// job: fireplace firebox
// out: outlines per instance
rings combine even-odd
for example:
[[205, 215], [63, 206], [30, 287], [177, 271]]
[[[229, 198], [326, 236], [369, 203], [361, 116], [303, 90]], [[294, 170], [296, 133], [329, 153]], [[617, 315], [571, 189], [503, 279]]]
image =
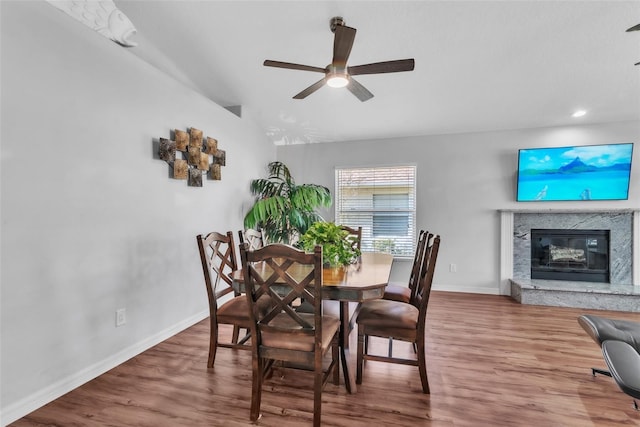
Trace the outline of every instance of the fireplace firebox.
[[554, 229], [531, 229], [531, 279], [542, 279], [597, 282], [609, 283], [609, 230]]

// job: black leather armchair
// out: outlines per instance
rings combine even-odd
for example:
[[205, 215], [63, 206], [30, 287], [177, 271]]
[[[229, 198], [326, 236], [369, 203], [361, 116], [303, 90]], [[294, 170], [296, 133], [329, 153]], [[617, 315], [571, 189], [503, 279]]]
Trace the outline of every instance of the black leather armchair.
[[578, 318], [578, 322], [582, 327], [601, 348], [604, 359], [610, 371], [592, 368], [592, 374], [600, 373], [612, 377], [622, 391], [634, 399], [634, 407], [638, 410], [638, 404], [635, 399], [640, 399], [640, 322], [608, 318], [592, 315], [583, 315]]

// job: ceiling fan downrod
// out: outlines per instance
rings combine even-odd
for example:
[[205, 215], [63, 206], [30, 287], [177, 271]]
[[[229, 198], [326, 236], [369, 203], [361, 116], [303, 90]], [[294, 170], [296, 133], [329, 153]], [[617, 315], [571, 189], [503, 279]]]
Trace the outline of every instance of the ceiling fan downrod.
[[343, 17], [337, 16], [330, 19], [330, 28], [332, 33], [335, 33], [337, 26], [344, 26], [345, 24]]

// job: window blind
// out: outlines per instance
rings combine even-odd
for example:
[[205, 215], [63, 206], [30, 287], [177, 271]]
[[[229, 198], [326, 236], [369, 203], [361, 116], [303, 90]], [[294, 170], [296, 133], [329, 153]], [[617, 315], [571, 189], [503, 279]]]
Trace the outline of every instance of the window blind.
[[412, 166], [397, 166], [393, 167], [357, 168], [336, 168], [336, 187], [335, 191], [336, 223], [353, 227], [362, 226], [362, 250], [387, 252], [399, 257], [412, 257], [415, 245], [416, 167]]

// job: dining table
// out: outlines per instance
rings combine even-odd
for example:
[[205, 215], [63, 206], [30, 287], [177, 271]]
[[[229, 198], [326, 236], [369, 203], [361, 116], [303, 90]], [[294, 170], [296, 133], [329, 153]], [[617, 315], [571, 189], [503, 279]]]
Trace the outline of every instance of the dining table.
[[[337, 301], [340, 321], [340, 357], [345, 386], [348, 393], [355, 393], [357, 389], [355, 382], [354, 368], [355, 362], [349, 352], [349, 342], [351, 333], [355, 326], [355, 322], [361, 303], [367, 300], [382, 298], [386, 287], [389, 281], [393, 260], [393, 254], [377, 252], [363, 252], [356, 262], [344, 267], [323, 267], [323, 288], [322, 296], [324, 301]], [[244, 292], [244, 283], [242, 270], [238, 270], [232, 273], [233, 287], [240, 292]], [[329, 304], [325, 304], [325, 312], [330, 312]]]

